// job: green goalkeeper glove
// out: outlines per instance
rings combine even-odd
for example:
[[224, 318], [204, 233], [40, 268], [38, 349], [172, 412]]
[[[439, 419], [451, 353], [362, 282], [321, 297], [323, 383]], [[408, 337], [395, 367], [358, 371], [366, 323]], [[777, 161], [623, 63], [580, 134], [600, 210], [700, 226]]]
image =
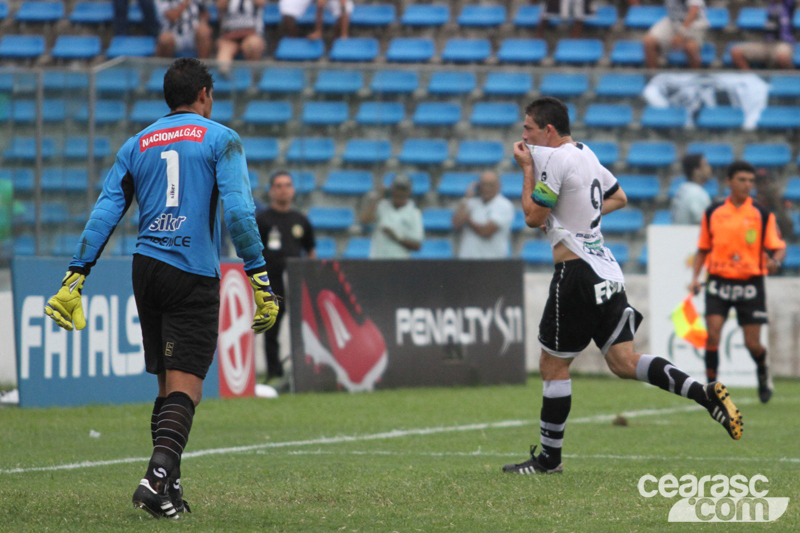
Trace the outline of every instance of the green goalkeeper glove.
[[73, 330], [73, 320], [74, 322], [74, 327], [80, 330], [84, 329], [86, 325], [81, 299], [81, 293], [86, 276], [76, 272], [68, 271], [62, 282], [62, 286], [58, 293], [49, 300], [45, 307], [45, 313], [50, 317], [61, 327], [69, 331]]
[[252, 329], [257, 333], [263, 333], [272, 327], [275, 323], [279, 309], [277, 299], [271, 288], [267, 272], [260, 272], [249, 277], [250, 283], [253, 289], [256, 308], [255, 315], [253, 320]]

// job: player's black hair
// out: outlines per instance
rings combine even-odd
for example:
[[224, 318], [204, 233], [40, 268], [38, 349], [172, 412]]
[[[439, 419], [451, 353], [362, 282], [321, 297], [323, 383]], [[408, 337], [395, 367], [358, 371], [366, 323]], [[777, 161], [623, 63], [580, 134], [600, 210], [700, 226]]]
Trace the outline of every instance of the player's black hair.
[[213, 78], [207, 66], [202, 62], [194, 58], [181, 58], [174, 61], [164, 76], [163, 88], [165, 100], [170, 109], [174, 110], [182, 106], [192, 105], [197, 99], [198, 94], [204, 86], [209, 94], [213, 88]]
[[570, 135], [570, 125], [568, 109], [566, 105], [555, 97], [542, 97], [533, 101], [525, 108], [525, 114], [531, 117], [539, 128], [544, 128], [547, 124], [551, 124], [560, 136]]
[[738, 172], [743, 172], [741, 171], [752, 173], [755, 177], [756, 171], [755, 167], [751, 164], [745, 161], [737, 160], [730, 164], [727, 170], [726, 175], [729, 180]]
[[270, 175], [269, 180], [269, 184], [271, 188], [274, 184], [274, 182], [277, 178], [278, 177], [283, 176], [287, 176], [291, 178], [290, 179], [294, 180], [293, 179], [291, 175], [288, 171], [283, 170], [279, 170]]
[[684, 174], [687, 178], [687, 179], [692, 180], [693, 174], [696, 169], [700, 166], [704, 158], [704, 154], [688, 154], [683, 157], [682, 162], [682, 166]]

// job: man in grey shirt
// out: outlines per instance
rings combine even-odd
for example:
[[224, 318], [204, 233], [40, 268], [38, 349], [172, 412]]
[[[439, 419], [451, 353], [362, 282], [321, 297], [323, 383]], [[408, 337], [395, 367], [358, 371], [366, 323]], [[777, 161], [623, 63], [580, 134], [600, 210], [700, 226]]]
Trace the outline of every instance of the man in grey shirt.
[[685, 51], [690, 68], [701, 68], [701, 50], [705, 34], [709, 24], [705, 12], [705, 0], [665, 0], [667, 15], [652, 26], [643, 39], [645, 51], [645, 63], [648, 68], [658, 68], [660, 56], [670, 49], [677, 49]]
[[683, 169], [687, 179], [677, 190], [671, 202], [671, 215], [673, 224], [686, 224], [691, 225], [700, 224], [704, 212], [711, 203], [711, 199], [704, 187], [705, 183], [712, 177], [712, 169], [703, 154], [687, 154], [682, 161]]

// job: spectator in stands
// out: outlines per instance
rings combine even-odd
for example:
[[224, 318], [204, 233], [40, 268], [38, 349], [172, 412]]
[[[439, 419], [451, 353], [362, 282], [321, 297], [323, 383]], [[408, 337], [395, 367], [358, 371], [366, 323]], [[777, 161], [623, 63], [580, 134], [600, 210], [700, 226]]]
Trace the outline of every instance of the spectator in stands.
[[[113, 25], [114, 35], [123, 36], [128, 35], [128, 29], [129, 23], [128, 19], [130, 0], [113, 0]], [[138, 4], [143, 16], [143, 26], [146, 34], [154, 37], [158, 37], [160, 28], [157, 18], [154, 0], [138, 0]]]
[[462, 259], [495, 259], [508, 257], [509, 252], [510, 234], [515, 212], [512, 202], [500, 194], [500, 181], [495, 171], [486, 171], [481, 175], [480, 180], [469, 187], [452, 218], [454, 228], [461, 231], [461, 240], [458, 257]]
[[157, 0], [157, 8], [161, 24], [161, 32], [158, 38], [156, 50], [156, 55], [160, 57], [173, 57], [178, 53], [183, 56], [192, 55], [205, 59], [210, 57], [212, 44], [212, 31], [208, 21], [208, 13], [202, 0]]
[[794, 235], [794, 228], [792, 220], [787, 208], [791, 206], [791, 202], [785, 201], [782, 197], [782, 188], [778, 179], [765, 168], [756, 168], [755, 192], [754, 201], [764, 207], [775, 215], [777, 225], [780, 230], [782, 236], [790, 235]]
[[793, 50], [794, 38], [792, 25], [795, 8], [795, 0], [771, 0], [768, 9], [768, 17], [763, 40], [756, 42], [739, 43], [731, 48], [731, 58], [735, 66], [742, 70], [748, 70], [753, 62], [765, 65], [770, 68], [777, 68], [788, 69], [793, 67]]
[[217, 6], [220, 22], [220, 34], [217, 44], [217, 59], [219, 63], [219, 71], [222, 76], [226, 75], [235, 56], [240, 52], [245, 60], [260, 60], [267, 46], [263, 36], [263, 11], [266, 0], [217, 0]]
[[264, 334], [267, 369], [267, 381], [277, 378], [283, 378], [284, 372], [280, 357], [279, 334], [281, 321], [286, 309], [285, 289], [283, 277], [287, 258], [304, 256], [311, 259], [316, 258], [314, 231], [307, 217], [292, 207], [295, 194], [292, 176], [287, 171], [279, 171], [270, 176], [269, 207], [256, 215], [256, 221], [264, 247], [263, 254], [273, 291], [280, 300], [280, 309], [277, 315], [275, 326]]
[[686, 180], [677, 190], [671, 202], [672, 223], [694, 225], [700, 224], [703, 214], [711, 203], [711, 198], [704, 187], [705, 183], [712, 177], [712, 169], [703, 154], [687, 154], [682, 161], [682, 165]]
[[670, 48], [684, 50], [691, 68], [701, 68], [701, 49], [706, 31], [709, 25], [705, 11], [705, 0], [664, 0], [669, 14], [652, 26], [644, 38], [645, 58], [647, 68], [658, 68], [660, 55]]
[[421, 211], [417, 208], [411, 197], [411, 182], [408, 177], [398, 174], [392, 183], [390, 190], [390, 199], [385, 198], [385, 191], [383, 187], [368, 194], [365, 207], [360, 214], [360, 223], [365, 224], [374, 224], [370, 254], [371, 259], [405, 259], [410, 257], [410, 252], [420, 250], [424, 234]]
[[[324, 10], [329, 10], [336, 19], [336, 35], [341, 38], [349, 38], [349, 25], [350, 15], [354, 8], [353, 0], [316, 0], [316, 12], [315, 27], [312, 33], [308, 35], [308, 39], [321, 39], [323, 34], [323, 28]], [[279, 0], [279, 9], [281, 16], [281, 25], [282, 35], [293, 37], [298, 36], [297, 20], [302, 16], [313, 0]]]
[[537, 29], [537, 37], [542, 37], [544, 34], [544, 29], [550, 19], [554, 17], [563, 21], [571, 20], [572, 24], [570, 37], [575, 38], [581, 38], [583, 29], [583, 21], [586, 15], [591, 12], [591, 0], [545, 0], [544, 5], [544, 14], [540, 19]]

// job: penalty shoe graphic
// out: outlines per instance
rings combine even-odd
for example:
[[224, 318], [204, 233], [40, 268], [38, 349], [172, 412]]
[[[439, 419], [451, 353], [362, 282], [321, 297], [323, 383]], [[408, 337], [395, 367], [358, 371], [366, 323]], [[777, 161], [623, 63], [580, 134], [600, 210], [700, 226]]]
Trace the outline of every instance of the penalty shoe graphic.
[[757, 372], [758, 384], [758, 395], [761, 403], [767, 403], [771, 399], [773, 392], [773, 382], [767, 366]]
[[707, 408], [712, 418], [721, 424], [727, 431], [733, 440], [739, 440], [743, 432], [743, 418], [741, 413], [734, 404], [725, 386], [720, 382], [713, 382], [703, 387], [708, 401]]
[[167, 492], [170, 500], [175, 510], [179, 513], [192, 513], [188, 502], [183, 499], [183, 489], [180, 483], [180, 479], [175, 480], [170, 480]]
[[165, 517], [171, 519], [179, 519], [180, 515], [175, 509], [169, 496], [165, 491], [161, 493], [152, 488], [148, 480], [144, 477], [140, 482], [132, 498], [133, 506], [144, 510], [156, 518]]
[[530, 459], [518, 464], [508, 464], [503, 466], [502, 471], [506, 473], [527, 474], [548, 474], [563, 473], [562, 463], [554, 468], [547, 468], [540, 464], [536, 455], [535, 456], [536, 447], [535, 445], [530, 448]]

